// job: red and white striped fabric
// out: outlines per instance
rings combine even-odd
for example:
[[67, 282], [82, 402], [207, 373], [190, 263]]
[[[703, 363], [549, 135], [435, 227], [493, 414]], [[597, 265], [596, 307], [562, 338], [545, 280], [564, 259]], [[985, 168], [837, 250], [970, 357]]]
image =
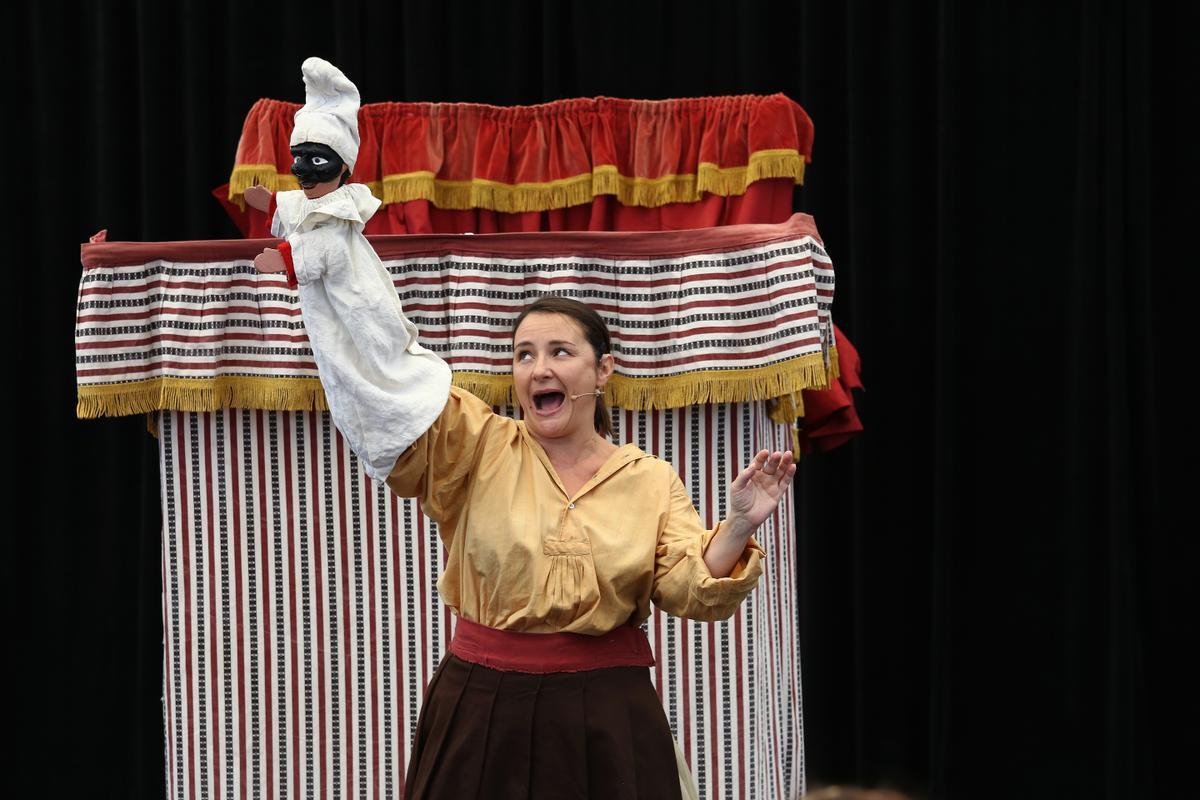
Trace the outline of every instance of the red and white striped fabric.
[[[455, 619], [435, 593], [443, 556], [435, 525], [421, 514], [416, 501], [400, 499], [366, 477], [325, 413], [228, 410], [213, 413], [163, 412], [159, 424], [164, 524], [165, 717], [169, 798], [400, 798], [409, 750], [426, 684], [446, 650]], [[793, 510], [789, 500], [759, 534], [768, 559], [764, 581], [728, 623], [695, 623], [654, 611], [646, 626], [657, 660], [652, 677], [704, 798], [777, 798], [798, 796], [805, 786]], [[675, 464], [707, 526], [724, 516], [726, 484], [758, 448], [787, 449], [789, 430], [768, 420], [763, 403], [737, 403], [648, 412], [614, 410], [615, 441], [635, 444]]]
[[[678, 407], [692, 402], [767, 399], [826, 384], [833, 334], [830, 312], [834, 272], [810, 217], [798, 214], [786, 223], [671, 232], [389, 236], [370, 239], [391, 273], [406, 313], [420, 328], [422, 343], [447, 360], [466, 388], [479, 389], [463, 376], [478, 375], [486, 388], [498, 386], [511, 371], [509, 326], [521, 309], [544, 294], [569, 294], [596, 308], [611, 329], [616, 364], [611, 399], [632, 408]], [[76, 326], [77, 375], [81, 417], [162, 408], [162, 398], [144, 390], [159, 387], [176, 393], [267, 379], [316, 379], [317, 371], [301, 319], [297, 293], [279, 276], [259, 276], [250, 262], [266, 241], [85, 245]], [[194, 399], [169, 406], [194, 410], [215, 410]], [[312, 401], [283, 407], [313, 408]], [[500, 392], [484, 398], [503, 403]]]

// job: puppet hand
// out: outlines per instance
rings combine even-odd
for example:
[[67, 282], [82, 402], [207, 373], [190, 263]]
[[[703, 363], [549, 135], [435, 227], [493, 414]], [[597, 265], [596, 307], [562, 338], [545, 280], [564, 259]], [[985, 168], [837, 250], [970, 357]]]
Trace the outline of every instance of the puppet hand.
[[279, 250], [271, 248], [264, 248], [263, 252], [257, 255], [254, 260], [255, 268], [261, 273], [278, 273], [286, 270], [286, 266], [282, 256]]
[[248, 205], [260, 211], [266, 212], [269, 208], [272, 195], [271, 191], [260, 185], [254, 185], [246, 189], [244, 193], [245, 200]]

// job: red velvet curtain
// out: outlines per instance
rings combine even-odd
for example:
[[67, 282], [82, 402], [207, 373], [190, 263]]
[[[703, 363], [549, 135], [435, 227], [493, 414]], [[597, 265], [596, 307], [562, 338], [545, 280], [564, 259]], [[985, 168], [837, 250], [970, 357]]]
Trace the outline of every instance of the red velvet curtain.
[[[366, 234], [501, 232], [555, 230], [650, 230], [694, 228], [753, 222], [782, 222], [792, 214], [792, 186], [801, 183], [811, 153], [813, 126], [804, 109], [782, 95], [746, 95], [654, 101], [582, 98], [531, 106], [507, 107], [446, 103], [376, 103], [362, 106], [359, 114], [360, 148], [351, 180], [367, 184], [384, 205], [366, 227]], [[243, 211], [245, 188], [256, 183], [276, 191], [295, 187], [288, 144], [298, 104], [265, 99], [253, 105], [245, 120], [229, 185], [216, 191], [246, 237], [269, 237], [269, 222], [261, 213]]]

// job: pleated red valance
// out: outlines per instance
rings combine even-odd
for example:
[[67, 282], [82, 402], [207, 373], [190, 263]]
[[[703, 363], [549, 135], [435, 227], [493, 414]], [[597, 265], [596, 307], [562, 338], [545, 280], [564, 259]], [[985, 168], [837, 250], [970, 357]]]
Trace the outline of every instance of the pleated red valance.
[[[601, 195], [614, 195], [622, 205], [652, 207], [699, 200], [702, 194], [741, 195], [753, 181], [786, 177], [800, 184], [812, 151], [813, 125], [801, 106], [781, 94], [646, 101], [607, 98], [573, 99], [533, 106], [503, 107], [461, 103], [379, 103], [362, 105], [359, 116], [361, 146], [353, 181], [366, 183], [385, 204], [424, 199], [443, 209], [481, 208], [510, 213], [548, 210], [584, 204]], [[289, 138], [298, 104], [262, 98], [251, 109], [245, 121], [229, 186], [229, 199], [242, 207], [244, 189], [257, 183], [273, 190], [298, 188], [290, 170]]]

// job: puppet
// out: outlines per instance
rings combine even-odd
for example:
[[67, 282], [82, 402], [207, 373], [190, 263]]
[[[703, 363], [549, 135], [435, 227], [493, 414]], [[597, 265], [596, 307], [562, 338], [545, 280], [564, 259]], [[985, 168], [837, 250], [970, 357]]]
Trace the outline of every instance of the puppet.
[[308, 58], [302, 66], [307, 102], [296, 114], [291, 140], [292, 169], [302, 189], [272, 194], [259, 186], [245, 192], [248, 203], [264, 211], [275, 201], [272, 234], [284, 240], [278, 248], [267, 248], [254, 259], [255, 267], [262, 273], [287, 272], [290, 284], [298, 287], [304, 320], [333, 421], [358, 456], [366, 472], [377, 481], [387, 477], [400, 453], [428, 429], [447, 403], [451, 371], [441, 359], [418, 344], [416, 326], [405, 318], [392, 279], [362, 231], [381, 203], [363, 183], [347, 183], [357, 158], [360, 141], [357, 120], [360, 101], [358, 90], [339, 69], [319, 58]]

